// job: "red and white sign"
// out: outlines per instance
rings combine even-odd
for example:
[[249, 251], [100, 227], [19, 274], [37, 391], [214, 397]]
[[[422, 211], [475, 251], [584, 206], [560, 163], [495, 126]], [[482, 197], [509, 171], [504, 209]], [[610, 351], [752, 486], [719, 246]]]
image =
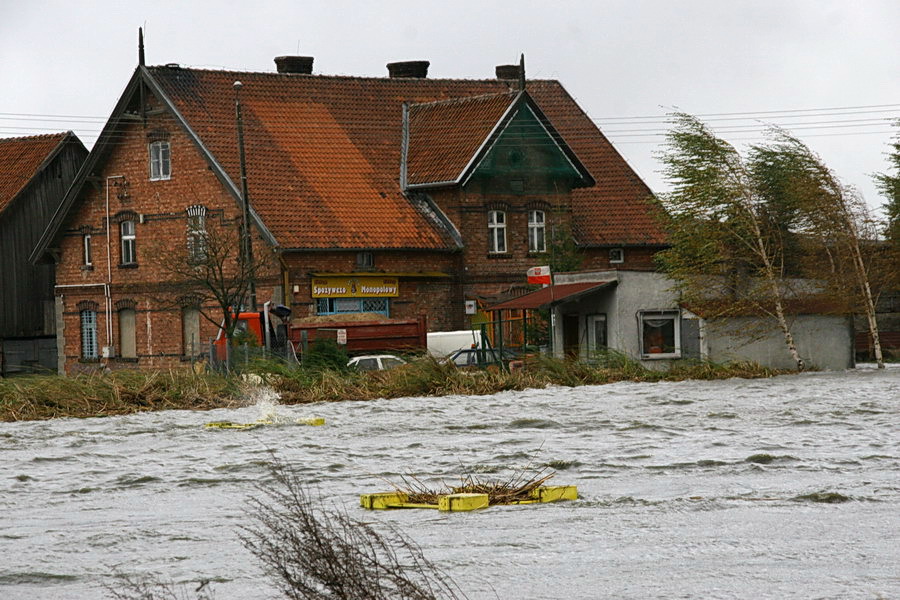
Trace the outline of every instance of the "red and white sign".
[[551, 271], [549, 266], [540, 266], [528, 269], [527, 274], [527, 282], [530, 284], [551, 284]]

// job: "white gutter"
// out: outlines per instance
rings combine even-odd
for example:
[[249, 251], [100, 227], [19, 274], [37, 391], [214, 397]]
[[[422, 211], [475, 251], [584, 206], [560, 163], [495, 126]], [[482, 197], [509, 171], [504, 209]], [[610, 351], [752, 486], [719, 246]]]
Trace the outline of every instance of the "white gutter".
[[263, 306], [263, 316], [264, 338], [264, 346], [268, 352], [271, 350], [271, 338], [270, 331], [269, 310], [269, 306], [271, 303], [271, 301], [266, 301]]

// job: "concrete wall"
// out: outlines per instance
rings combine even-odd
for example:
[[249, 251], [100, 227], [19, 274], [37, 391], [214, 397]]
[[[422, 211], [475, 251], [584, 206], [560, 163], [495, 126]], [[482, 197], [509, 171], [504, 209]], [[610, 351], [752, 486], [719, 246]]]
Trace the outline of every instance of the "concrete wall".
[[[795, 369], [796, 365], [786, 347], [783, 335], [773, 320], [750, 317], [733, 317], [725, 321], [706, 323], [706, 335], [710, 360], [721, 362], [733, 360], [750, 360], [772, 368]], [[848, 317], [820, 315], [802, 315], [793, 318], [791, 330], [799, 353], [809, 367], [831, 370], [841, 370], [854, 367], [852, 326]]]

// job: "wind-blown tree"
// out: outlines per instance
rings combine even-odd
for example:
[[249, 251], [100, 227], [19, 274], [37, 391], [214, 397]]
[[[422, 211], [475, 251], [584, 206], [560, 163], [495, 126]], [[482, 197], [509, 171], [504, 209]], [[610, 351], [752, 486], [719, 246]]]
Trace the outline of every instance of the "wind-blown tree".
[[[884, 233], [888, 242], [891, 258], [893, 262], [895, 278], [892, 283], [896, 287], [900, 287], [900, 258], [900, 133], [898, 133], [891, 145], [893, 150], [887, 155], [892, 172], [875, 174], [874, 178], [878, 190], [885, 197], [886, 201], [883, 207], [886, 215], [887, 221]], [[900, 120], [895, 123], [900, 128]]]
[[673, 191], [659, 197], [671, 247], [657, 255], [657, 261], [662, 270], [676, 281], [676, 288], [689, 306], [696, 306], [712, 317], [744, 311], [765, 315], [773, 319], [784, 336], [785, 346], [798, 370], [804, 370], [805, 364], [797, 349], [785, 311], [785, 301], [791, 290], [785, 275], [785, 248], [783, 238], [772, 226], [772, 219], [764, 217], [760, 211], [761, 198], [750, 169], [735, 148], [715, 135], [699, 119], [684, 113], [675, 113], [662, 157], [664, 173], [673, 186]]
[[[875, 310], [876, 292], [882, 285], [872, 220], [862, 199], [855, 191], [845, 185], [806, 144], [784, 130], [774, 129], [769, 132], [770, 142], [752, 148], [749, 162], [768, 206], [782, 207], [789, 217], [783, 224], [784, 229], [793, 229], [791, 235], [804, 237], [808, 247], [806, 261], [798, 254], [793, 257], [805, 265], [805, 276], [826, 282], [832, 300], [844, 300], [848, 311], [859, 312], [865, 315], [873, 345], [875, 357], [880, 368], [884, 367]], [[828, 258], [827, 263], [820, 260], [823, 255]]]
[[202, 219], [189, 217], [185, 244], [163, 245], [158, 243], [152, 254], [152, 260], [164, 273], [169, 284], [166, 291], [169, 296], [157, 300], [173, 302], [172, 291], [180, 298], [188, 298], [204, 319], [221, 328], [226, 339], [226, 367], [230, 368], [230, 353], [237, 323], [235, 311], [246, 306], [252, 285], [273, 268], [273, 257], [271, 253], [258, 253], [246, 258], [241, 250], [240, 231], [237, 223], [221, 219], [206, 219], [205, 214]]

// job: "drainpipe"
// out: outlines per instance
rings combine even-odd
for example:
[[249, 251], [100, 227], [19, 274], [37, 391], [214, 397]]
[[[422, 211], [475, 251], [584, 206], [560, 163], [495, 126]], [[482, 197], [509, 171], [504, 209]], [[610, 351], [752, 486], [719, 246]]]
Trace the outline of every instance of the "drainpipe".
[[125, 180], [125, 175], [114, 175], [106, 178], [105, 202], [106, 225], [107, 233], [107, 280], [105, 288], [105, 293], [106, 331], [107, 347], [111, 347], [112, 333], [112, 309], [110, 289], [111, 283], [111, 234], [112, 236], [110, 217], [110, 184], [111, 180], [118, 179]]
[[270, 320], [269, 315], [269, 307], [272, 301], [266, 301], [263, 306], [263, 316], [264, 338], [264, 347], [267, 351], [271, 350]]

